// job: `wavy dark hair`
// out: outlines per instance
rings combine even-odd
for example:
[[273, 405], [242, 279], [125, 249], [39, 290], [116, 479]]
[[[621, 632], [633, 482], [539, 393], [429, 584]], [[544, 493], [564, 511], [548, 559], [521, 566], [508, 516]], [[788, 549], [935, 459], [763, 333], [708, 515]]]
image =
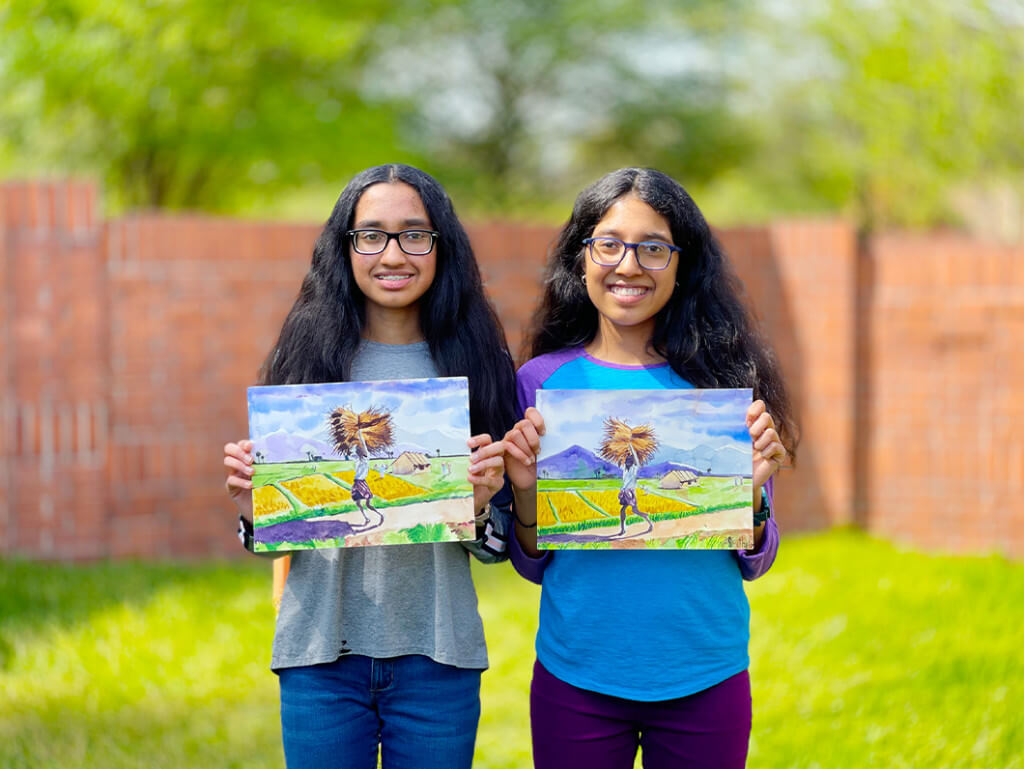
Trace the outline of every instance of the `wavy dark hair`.
[[562, 228], [546, 268], [544, 296], [533, 318], [524, 348], [531, 357], [591, 342], [598, 329], [598, 313], [582, 280], [585, 252], [582, 240], [591, 236], [597, 224], [616, 201], [630, 194], [643, 201], [668, 220], [674, 244], [681, 247], [675, 287], [665, 307], [657, 315], [649, 348], [665, 358], [679, 375], [697, 387], [749, 387], [764, 400], [787, 450], [793, 455], [798, 438], [789, 398], [774, 352], [740, 298], [742, 287], [704, 217], [688, 193], [675, 181], [657, 170], [642, 168], [626, 168], [609, 173], [579, 193], [569, 220]]
[[469, 380], [471, 422], [473, 433], [487, 432], [498, 441], [515, 421], [514, 368], [503, 331], [495, 311], [485, 295], [479, 270], [467, 233], [457, 217], [452, 202], [440, 184], [427, 173], [407, 165], [391, 164], [369, 168], [353, 178], [341, 193], [313, 249], [312, 262], [296, 300], [286, 318], [277, 341], [260, 369], [259, 382], [269, 385], [347, 381], [365, 322], [365, 297], [356, 284], [348, 256], [346, 232], [351, 229], [357, 204], [366, 188], [379, 183], [406, 183], [417, 191], [435, 230], [439, 232], [436, 247], [436, 272], [432, 284], [420, 300], [420, 327], [440, 376], [466, 376]]

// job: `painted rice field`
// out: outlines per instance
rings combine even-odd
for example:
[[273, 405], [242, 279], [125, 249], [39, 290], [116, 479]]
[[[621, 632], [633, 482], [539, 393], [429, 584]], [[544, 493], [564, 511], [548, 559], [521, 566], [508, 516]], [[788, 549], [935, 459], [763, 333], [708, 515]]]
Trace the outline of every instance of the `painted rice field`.
[[[750, 546], [742, 524], [750, 517], [752, 489], [749, 479], [738, 485], [730, 478], [709, 478], [698, 495], [694, 489], [672, 492], [641, 483], [637, 490], [638, 505], [650, 518], [655, 536], [631, 543], [628, 534], [646, 529], [646, 521], [638, 515], [627, 514], [625, 524], [626, 536], [610, 543], [605, 540], [621, 528], [618, 480], [610, 479], [601, 480], [603, 487], [595, 490], [593, 481], [574, 487], [558, 482], [553, 488], [540, 480], [538, 492], [538, 534], [548, 545], [548, 549], [564, 549], [578, 547], [681, 547], [707, 549]], [[716, 525], [726, 514], [739, 524], [728, 529], [707, 528], [708, 516], [716, 516]]]
[[[472, 517], [472, 492], [461, 488], [462, 484], [440, 477], [440, 470], [417, 479], [421, 485], [373, 467], [367, 475], [367, 484], [373, 496], [372, 503], [385, 520], [382, 526], [371, 509], [364, 516], [350, 496], [354, 473], [350, 462], [331, 463], [313, 462], [323, 472], [300, 476], [302, 463], [274, 464], [258, 468], [257, 478], [264, 469], [269, 483], [254, 489], [254, 525], [265, 551], [304, 549], [318, 547], [408, 543], [473, 539], [476, 525], [462, 520], [463, 509], [468, 506]], [[465, 479], [469, 458], [443, 458], [451, 476], [457, 469]], [[411, 524], [410, 517], [423, 517]], [[429, 510], [437, 508], [437, 514], [431, 516]]]
[[458, 541], [475, 537], [472, 485], [468, 483], [469, 447], [468, 383], [465, 378], [434, 379], [261, 387], [249, 388], [250, 435], [255, 459], [253, 480], [254, 542], [256, 551], [286, 551], [302, 549]]

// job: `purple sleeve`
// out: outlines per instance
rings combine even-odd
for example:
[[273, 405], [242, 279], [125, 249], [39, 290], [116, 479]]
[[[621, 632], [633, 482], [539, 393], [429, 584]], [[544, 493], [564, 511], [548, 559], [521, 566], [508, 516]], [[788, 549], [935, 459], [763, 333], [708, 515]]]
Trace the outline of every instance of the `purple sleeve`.
[[777, 554], [780, 537], [778, 528], [774, 515], [774, 478], [770, 478], [764, 487], [765, 494], [773, 513], [772, 517], [766, 522], [761, 543], [754, 552], [736, 551], [736, 556], [738, 560], [743, 580], [751, 581], [764, 575], [770, 569], [774, 562]]
[[583, 351], [582, 347], [574, 347], [542, 355], [532, 359], [526, 363], [518, 370], [516, 383], [517, 395], [517, 400], [521, 416], [529, 406], [536, 406], [536, 391], [542, 388], [545, 382], [554, 372], [567, 363], [579, 357]]
[[516, 385], [518, 416], [521, 419], [527, 408], [536, 405], [536, 391], [541, 384], [525, 370], [528, 366], [524, 365], [517, 374], [516, 381]]
[[[535, 358], [523, 365], [517, 373], [516, 387], [518, 407], [520, 418], [527, 408], [536, 404], [536, 391], [542, 387], [545, 380], [560, 366], [579, 355], [578, 350], [572, 349]], [[517, 572], [526, 579], [537, 584], [541, 583], [544, 571], [550, 563], [554, 554], [550, 551], [543, 552], [535, 559], [524, 552], [513, 530], [509, 543], [509, 556]]]
[[514, 533], [509, 539], [509, 557], [515, 569], [522, 577], [536, 584], [541, 584], [544, 572], [554, 556], [553, 551], [545, 551], [535, 558], [530, 556], [523, 551], [522, 547]]

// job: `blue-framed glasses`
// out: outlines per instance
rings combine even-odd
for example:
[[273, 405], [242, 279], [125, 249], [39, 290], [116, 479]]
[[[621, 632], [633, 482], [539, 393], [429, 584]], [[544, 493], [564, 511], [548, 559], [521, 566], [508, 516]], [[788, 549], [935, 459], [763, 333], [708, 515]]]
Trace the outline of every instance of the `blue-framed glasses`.
[[346, 233], [351, 239], [354, 250], [358, 253], [364, 255], [376, 255], [382, 253], [392, 239], [396, 239], [401, 250], [408, 255], [424, 255], [430, 253], [439, 234], [436, 230], [411, 229], [398, 232], [389, 232], [377, 229], [359, 229], [351, 230]]
[[679, 247], [658, 241], [647, 241], [635, 243], [625, 242], [619, 239], [610, 237], [585, 238], [582, 243], [587, 246], [592, 261], [602, 267], [616, 267], [621, 263], [629, 249], [633, 249], [638, 263], [642, 269], [652, 271], [662, 270], [668, 267], [673, 253], [683, 251]]

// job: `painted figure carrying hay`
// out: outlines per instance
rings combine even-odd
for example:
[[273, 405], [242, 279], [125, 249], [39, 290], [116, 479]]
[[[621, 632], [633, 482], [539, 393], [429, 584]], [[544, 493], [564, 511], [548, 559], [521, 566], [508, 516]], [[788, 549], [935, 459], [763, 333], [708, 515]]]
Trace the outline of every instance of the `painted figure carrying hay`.
[[363, 505], [377, 514], [379, 520], [375, 525], [383, 523], [383, 514], [372, 505], [373, 494], [368, 485], [369, 459], [371, 454], [383, 452], [392, 446], [394, 441], [392, 420], [389, 412], [371, 407], [369, 410], [357, 413], [346, 407], [334, 409], [328, 419], [330, 431], [337, 452], [345, 456], [355, 454], [355, 472], [350, 496], [362, 514], [365, 524], [369, 524], [369, 516]]
[[615, 536], [624, 536], [628, 508], [647, 522], [648, 527], [639, 537], [653, 530], [653, 525], [648, 515], [639, 509], [636, 491], [637, 478], [640, 466], [650, 460], [658, 449], [658, 442], [652, 427], [648, 424], [632, 427], [623, 421], [613, 418], [606, 418], [604, 425], [604, 438], [599, 448], [599, 453], [601, 457], [623, 467], [623, 483], [617, 498], [620, 504], [620, 531]]

